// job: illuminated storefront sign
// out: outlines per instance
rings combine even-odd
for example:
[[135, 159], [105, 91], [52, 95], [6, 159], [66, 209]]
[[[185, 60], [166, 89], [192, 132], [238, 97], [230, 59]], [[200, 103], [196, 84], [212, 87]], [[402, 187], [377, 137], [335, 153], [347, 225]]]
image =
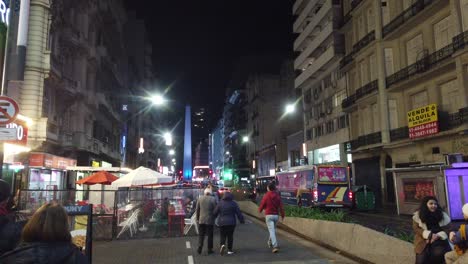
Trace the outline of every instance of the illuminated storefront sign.
[[3, 23], [7, 25], [9, 24], [10, 9], [5, 2], [6, 1], [0, 0], [0, 14], [2, 23]]
[[409, 130], [409, 137], [412, 139], [423, 137], [439, 133], [438, 115], [437, 110], [437, 104], [431, 104], [426, 106], [412, 110], [407, 113], [408, 126]]

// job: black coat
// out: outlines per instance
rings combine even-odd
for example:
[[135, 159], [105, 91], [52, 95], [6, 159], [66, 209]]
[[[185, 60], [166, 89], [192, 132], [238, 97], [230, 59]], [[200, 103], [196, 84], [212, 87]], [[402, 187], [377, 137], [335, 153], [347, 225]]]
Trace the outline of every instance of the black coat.
[[77, 247], [70, 243], [63, 242], [61, 243], [33, 243], [23, 244], [16, 248], [16, 249], [5, 254], [0, 257], [0, 263], [11, 264], [61, 264], [87, 264], [89, 263], [85, 255], [81, 253]]
[[23, 226], [24, 226], [24, 222], [15, 223], [13, 215], [0, 215], [0, 255], [1, 255], [9, 251], [14, 249], [17, 245], [20, 239], [21, 234]]

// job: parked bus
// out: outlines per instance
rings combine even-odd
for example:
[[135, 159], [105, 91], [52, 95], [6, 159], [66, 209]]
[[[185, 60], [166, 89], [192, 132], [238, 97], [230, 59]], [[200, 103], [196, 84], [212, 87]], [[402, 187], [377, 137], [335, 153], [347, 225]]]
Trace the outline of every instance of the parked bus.
[[288, 204], [298, 204], [297, 195], [299, 191], [301, 198], [302, 205], [318, 207], [352, 207], [352, 192], [350, 186], [349, 168], [344, 166], [325, 165], [323, 166], [300, 166], [284, 172], [278, 172], [276, 176], [278, 183], [278, 189], [284, 202]]
[[195, 182], [199, 182], [205, 184], [207, 184], [211, 179], [212, 175], [212, 171], [209, 166], [194, 166], [193, 168], [193, 172], [192, 181]]

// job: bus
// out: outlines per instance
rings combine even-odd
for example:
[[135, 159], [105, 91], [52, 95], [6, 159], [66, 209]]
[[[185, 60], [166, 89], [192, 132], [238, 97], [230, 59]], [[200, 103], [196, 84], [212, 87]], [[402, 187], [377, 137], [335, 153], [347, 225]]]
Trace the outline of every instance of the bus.
[[193, 168], [193, 172], [192, 181], [194, 182], [198, 182], [207, 184], [211, 179], [212, 175], [212, 171], [210, 167], [208, 166], [194, 166]]
[[[280, 172], [276, 174], [279, 192], [284, 203], [291, 204], [301, 204], [306, 206], [321, 207], [343, 207], [352, 208], [352, 198], [353, 194], [351, 190], [349, 172], [349, 168], [345, 166], [323, 165], [319, 166], [311, 165], [292, 168], [288, 171]], [[297, 198], [298, 193], [300, 194], [300, 202]]]

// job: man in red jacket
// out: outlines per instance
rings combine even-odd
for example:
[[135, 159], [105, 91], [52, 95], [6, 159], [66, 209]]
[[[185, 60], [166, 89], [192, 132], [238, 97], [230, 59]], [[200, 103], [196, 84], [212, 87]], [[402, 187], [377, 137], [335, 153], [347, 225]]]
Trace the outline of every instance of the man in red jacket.
[[268, 191], [264, 196], [262, 200], [258, 209], [260, 213], [265, 209], [265, 218], [269, 233], [270, 236], [268, 240], [268, 246], [273, 248], [272, 252], [276, 253], [279, 251], [278, 244], [276, 237], [276, 225], [279, 219], [279, 213], [284, 221], [284, 215], [285, 215], [282, 202], [280, 196], [276, 191], [276, 186], [274, 182], [270, 182], [267, 187]]

